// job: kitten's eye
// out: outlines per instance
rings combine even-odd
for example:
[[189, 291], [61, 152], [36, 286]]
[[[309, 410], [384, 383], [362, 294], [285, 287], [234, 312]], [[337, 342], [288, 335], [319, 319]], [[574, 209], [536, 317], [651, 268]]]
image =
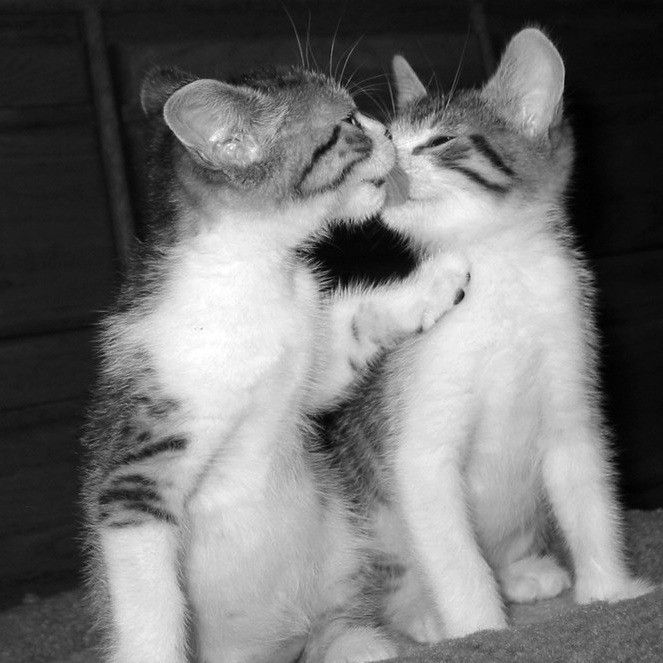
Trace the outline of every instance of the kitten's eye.
[[432, 139], [422, 147], [426, 148], [432, 148], [440, 146], [454, 139], [453, 136], [442, 135], [436, 137]]
[[359, 128], [363, 128], [362, 127], [357, 118], [355, 113], [353, 112], [344, 118], [343, 122], [346, 122], [350, 124]]

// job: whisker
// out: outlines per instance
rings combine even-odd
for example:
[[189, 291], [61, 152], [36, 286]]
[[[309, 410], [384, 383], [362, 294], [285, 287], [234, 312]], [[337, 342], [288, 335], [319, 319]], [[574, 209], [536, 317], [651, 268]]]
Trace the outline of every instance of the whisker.
[[354, 77], [360, 69], [362, 65], [359, 65], [359, 66], [355, 68], [344, 84], [344, 87], [348, 88], [350, 85]]
[[[385, 74], [384, 73], [380, 73], [380, 74], [369, 76], [365, 78], [358, 82], [356, 82], [352, 85], [358, 86], [356, 85], [362, 85], [366, 83], [374, 81], [381, 78], [386, 78]], [[345, 85], [347, 87], [349, 83]], [[351, 77], [349, 80], [353, 79]]]
[[311, 16], [311, 12], [309, 8], [308, 14], [306, 34], [305, 43], [306, 69], [310, 69], [309, 53], [310, 53], [310, 38]]
[[340, 80], [342, 81], [348, 63], [350, 58], [361, 41], [365, 35], [362, 34], [355, 42], [345, 59], [345, 60], [340, 76]]
[[446, 114], [449, 105], [455, 92], [459, 77], [462, 65], [463, 64], [470, 34], [471, 25], [468, 21], [468, 25], [467, 29], [464, 43], [463, 48], [461, 52], [460, 58], [454, 77], [446, 103], [444, 108], [443, 115]]
[[431, 70], [431, 76], [428, 81], [426, 85], [427, 89], [430, 85], [431, 81], [434, 81], [435, 85], [436, 96], [438, 97], [441, 95], [441, 91], [438, 78], [433, 64], [425, 50], [422, 45], [420, 40], [417, 40], [418, 45], [421, 53], [426, 61]]
[[392, 116], [396, 115], [397, 111], [396, 106], [395, 97], [392, 86], [390, 77], [385, 73], [385, 77], [389, 94], [389, 96], [391, 103], [391, 114]]
[[357, 85], [347, 88], [351, 94], [365, 92], [380, 92], [384, 90], [384, 86], [375, 84], [374, 85], [362, 86], [357, 86]]
[[297, 44], [300, 56], [301, 66], [303, 67], [305, 66], [303, 50], [302, 45], [296, 25], [293, 19], [284, 2], [281, 2], [282, 7], [292, 27]]
[[388, 109], [385, 105], [380, 99], [375, 97], [372, 93], [365, 90], [361, 90], [360, 93], [363, 94], [370, 99], [384, 116], [388, 116]]
[[339, 18], [333, 35], [330, 48], [329, 59], [329, 77], [332, 78], [332, 74], [333, 56], [336, 40], [345, 9], [345, 5], [343, 12]]
[[344, 59], [350, 47], [349, 47], [345, 49], [344, 50], [339, 59], [334, 69], [334, 79], [339, 80], [338, 77], [338, 70], [341, 65], [341, 63]]

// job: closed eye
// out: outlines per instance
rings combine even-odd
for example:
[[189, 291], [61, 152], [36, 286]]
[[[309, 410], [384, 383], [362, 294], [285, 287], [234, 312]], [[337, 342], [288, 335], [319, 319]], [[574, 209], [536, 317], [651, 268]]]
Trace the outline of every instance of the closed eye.
[[427, 142], [415, 148], [418, 152], [422, 150], [435, 148], [454, 140], [455, 136], [441, 135], [433, 138]]
[[347, 115], [343, 120], [343, 121], [359, 128], [362, 129], [362, 126], [358, 120], [355, 113], [353, 112]]

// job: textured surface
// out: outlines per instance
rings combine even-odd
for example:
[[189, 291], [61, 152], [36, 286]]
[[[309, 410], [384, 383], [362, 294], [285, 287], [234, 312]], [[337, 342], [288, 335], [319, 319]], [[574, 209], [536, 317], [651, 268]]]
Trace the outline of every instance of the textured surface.
[[[568, 595], [534, 605], [516, 606], [511, 611], [514, 627], [502, 633], [482, 633], [459, 640], [443, 642], [433, 647], [406, 645], [399, 661], [454, 662], [465, 663], [510, 661], [587, 663], [592, 662], [634, 661], [645, 663], [663, 660], [663, 589], [659, 586], [663, 580], [663, 510], [647, 512], [630, 512], [628, 516], [630, 557], [635, 571], [657, 583], [659, 587], [653, 594], [634, 600], [611, 605], [601, 604], [579, 607], [572, 604]], [[69, 592], [46, 598], [27, 596], [22, 604], [0, 614], [0, 663], [95, 663], [99, 660], [93, 649], [94, 639], [89, 627], [80, 592]]]

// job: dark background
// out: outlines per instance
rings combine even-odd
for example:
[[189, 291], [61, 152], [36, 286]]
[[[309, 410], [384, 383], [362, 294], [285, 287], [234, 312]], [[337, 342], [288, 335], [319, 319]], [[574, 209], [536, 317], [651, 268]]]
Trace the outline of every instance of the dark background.
[[[144, 70], [155, 64], [175, 64], [206, 76], [229, 77], [264, 63], [295, 63], [299, 57], [289, 18], [279, 0], [197, 2], [0, 0], [0, 588], [0, 602], [9, 602], [26, 591], [43, 591], [76, 582], [78, 510], [78, 436], [94, 364], [91, 340], [100, 311], [110, 303], [133, 233], [140, 235], [144, 186], [143, 122], [137, 97]], [[655, 0], [618, 2], [569, 0], [468, 2], [463, 0], [311, 2], [284, 1], [303, 37], [308, 29], [312, 53], [326, 68], [332, 35], [338, 23], [336, 61], [363, 35], [349, 60], [346, 75], [358, 68], [354, 82], [386, 72], [393, 52], [403, 52], [424, 81], [448, 91], [457, 72], [460, 85], [476, 85], [488, 76], [509, 36], [528, 23], [543, 26], [560, 49], [567, 67], [567, 107], [577, 132], [578, 164], [570, 199], [575, 226], [598, 276], [606, 406], [613, 431], [625, 504], [646, 509], [663, 506], [663, 411], [660, 384], [663, 373], [663, 225], [661, 185], [661, 108], [663, 104], [662, 3]], [[347, 275], [367, 266], [397, 267], [398, 253], [374, 223], [361, 233], [337, 235], [321, 252], [339, 273]], [[371, 93], [358, 96], [364, 110], [379, 117], [389, 98], [383, 78], [366, 81]]]

